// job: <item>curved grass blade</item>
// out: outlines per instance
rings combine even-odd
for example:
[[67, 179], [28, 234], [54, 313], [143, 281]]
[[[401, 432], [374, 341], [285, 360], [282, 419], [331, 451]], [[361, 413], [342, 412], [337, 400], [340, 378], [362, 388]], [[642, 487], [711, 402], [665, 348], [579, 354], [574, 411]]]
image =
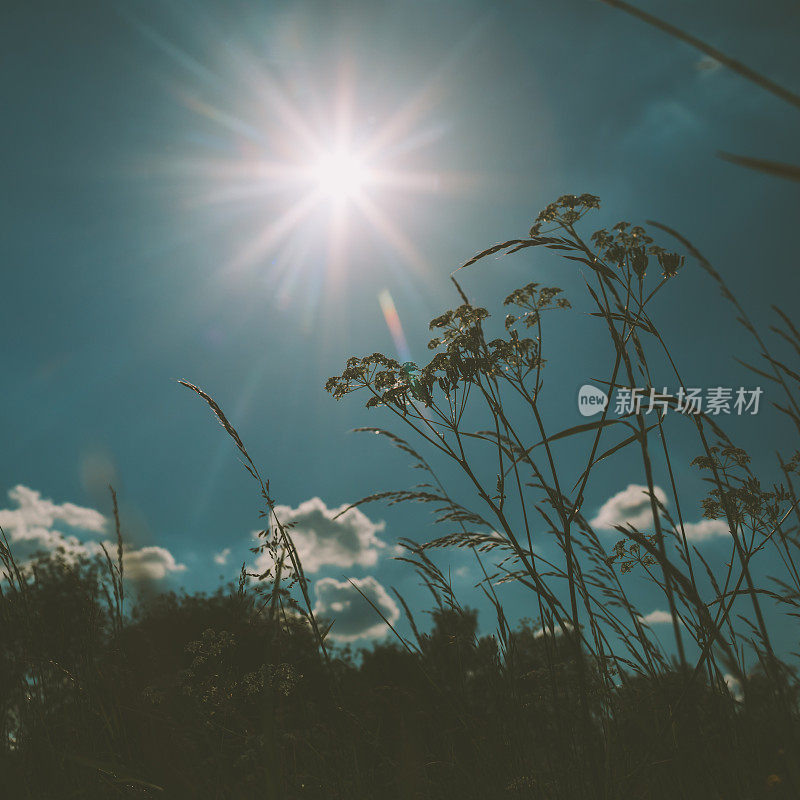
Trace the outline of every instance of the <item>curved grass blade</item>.
[[792, 164], [783, 163], [760, 158], [741, 156], [721, 151], [717, 155], [724, 160], [737, 165], [773, 176], [794, 181], [800, 181], [800, 166]]

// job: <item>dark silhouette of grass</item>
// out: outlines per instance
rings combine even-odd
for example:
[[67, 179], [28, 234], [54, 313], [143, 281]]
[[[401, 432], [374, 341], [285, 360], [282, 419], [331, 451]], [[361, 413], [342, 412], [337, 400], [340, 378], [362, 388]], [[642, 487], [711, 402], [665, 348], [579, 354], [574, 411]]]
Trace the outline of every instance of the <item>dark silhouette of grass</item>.
[[[686, 691], [681, 673], [666, 668], [657, 679], [631, 674], [613, 691], [614, 723], [600, 726], [605, 688], [600, 674], [592, 670], [585, 680], [593, 722], [591, 746], [604, 753], [608, 773], [588, 776], [577, 724], [581, 717], [578, 672], [571, 645], [564, 637], [538, 633], [528, 624], [509, 631], [501, 648], [496, 637], [477, 637], [475, 612], [443, 605], [433, 613], [433, 630], [420, 636], [413, 653], [393, 643], [372, 645], [357, 662], [345, 651], [326, 663], [307, 624], [291, 614], [282, 621], [278, 648], [272, 621], [258, 610], [257, 594], [232, 588], [212, 595], [164, 595], [133, 611], [119, 637], [99, 583], [107, 578], [94, 563], [70, 564], [42, 559], [24, 597], [4, 591], [2, 664], [2, 705], [7, 715], [1, 759], [3, 787], [10, 797], [113, 797], [117, 796], [218, 797], [591, 797], [789, 797], [786, 735], [764, 674], [752, 675], [743, 705], [718, 688], [699, 681], [691, 689], [692, 719], [670, 720], [670, 709]], [[330, 670], [335, 671], [337, 694], [330, 690]], [[658, 733], [669, 720], [669, 734]]]

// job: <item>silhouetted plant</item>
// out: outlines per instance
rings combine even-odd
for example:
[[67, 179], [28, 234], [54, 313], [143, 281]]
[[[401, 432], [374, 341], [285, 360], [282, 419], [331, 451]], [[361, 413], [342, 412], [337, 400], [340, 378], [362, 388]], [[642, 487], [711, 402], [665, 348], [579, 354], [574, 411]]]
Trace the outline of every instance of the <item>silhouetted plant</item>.
[[[595, 746], [595, 726], [613, 724], [616, 694], [628, 672], [661, 683], [674, 670], [650, 636], [620, 577], [639, 570], [661, 590], [669, 607], [677, 647], [681, 690], [671, 704], [668, 716], [654, 723], [660, 735], [697, 717], [691, 699], [704, 681], [726, 694], [724, 675], [729, 672], [746, 687], [748, 679], [744, 651], [747, 646], [762, 666], [786, 743], [795, 740], [795, 675], [775, 654], [761, 606], [764, 598], [774, 599], [791, 614], [797, 600], [797, 578], [789, 519], [798, 509], [789, 478], [796, 460], [785, 471], [787, 483], [766, 490], [748, 468], [749, 456], [729, 440], [715, 418], [703, 411], [687, 416], [695, 426], [702, 454], [694, 463], [710, 473], [711, 492], [703, 507], [706, 516], [727, 522], [732, 550], [726, 572], [721, 577], [687, 541], [666, 425], [666, 409], [679, 407], [680, 396], [658, 395], [664, 409], [650, 425], [642, 405], [612, 420], [606, 406], [599, 420], [554, 433], [547, 431], [538, 401], [544, 389], [543, 312], [571, 308], [558, 289], [530, 283], [509, 294], [504, 304], [516, 310], [505, 318], [504, 330], [490, 333], [490, 312], [472, 304], [456, 282], [463, 303], [432, 320], [431, 361], [426, 365], [401, 364], [380, 353], [349, 359], [343, 372], [327, 381], [326, 388], [337, 400], [357, 391], [367, 394], [366, 407], [385, 409], [432, 450], [453, 462], [482, 504], [476, 509], [455, 501], [414, 445], [381, 428], [371, 428], [405, 450], [431, 479], [410, 489], [375, 493], [357, 502], [416, 502], [434, 504], [437, 524], [458, 525], [458, 529], [415, 547], [416, 564], [429, 586], [442, 583], [429, 562], [422, 565], [418, 554], [438, 548], [461, 547], [499, 558], [480, 585], [495, 604], [494, 586], [511, 580], [532, 590], [544, 624], [562, 632], [571, 643], [584, 730], [573, 756], [590, 767], [582, 789], [586, 792], [600, 764]], [[656, 244], [645, 228], [624, 222], [592, 234], [588, 245], [577, 224], [600, 203], [594, 195], [565, 195], [542, 211], [526, 239], [512, 239], [483, 251], [462, 266], [467, 267], [488, 256], [542, 247], [588, 267], [587, 288], [597, 316], [608, 332], [614, 355], [606, 385], [634, 392], [638, 376], [645, 378], [645, 397], [664, 383], [653, 374], [651, 350], [661, 354], [683, 393], [686, 387], [652, 316], [653, 299], [684, 267], [685, 256]], [[595, 465], [631, 446], [638, 448], [653, 521], [652, 533], [628, 525], [617, 528], [623, 537], [608, 554], [580, 509]], [[570, 490], [553, 446], [556, 441], [588, 437], [586, 467]], [[752, 560], [768, 546], [776, 547], [787, 575], [773, 580], [780, 590], [756, 588], [752, 575]], [[679, 517], [674, 520], [654, 491], [653, 460], [659, 451]], [[786, 377], [800, 381], [800, 375], [765, 354], [790, 401], [781, 410], [794, 420], [800, 420]], [[549, 536], [563, 552], [561, 562], [547, 561], [534, 547], [535, 536]], [[754, 620], [738, 614], [745, 631], [734, 625], [733, 610], [740, 598], [748, 599]], [[781, 334], [800, 355], [800, 336], [788, 322]], [[506, 661], [510, 655], [504, 615], [500, 612], [498, 630]], [[592, 706], [595, 675], [598, 681], [600, 706]], [[693, 644], [694, 666], [690, 665], [685, 638]], [[527, 434], [531, 418], [539, 437], [531, 440]], [[619, 429], [625, 438], [607, 441]], [[684, 240], [690, 255], [702, 257]]]

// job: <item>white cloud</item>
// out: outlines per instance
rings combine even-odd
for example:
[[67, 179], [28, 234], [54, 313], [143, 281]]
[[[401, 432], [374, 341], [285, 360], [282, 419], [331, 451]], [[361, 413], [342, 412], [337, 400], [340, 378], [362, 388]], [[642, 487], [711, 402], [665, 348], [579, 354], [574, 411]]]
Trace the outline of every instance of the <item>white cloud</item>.
[[704, 519], [695, 523], [684, 523], [684, 530], [688, 541], [703, 541], [711, 538], [730, 535], [728, 524], [722, 520], [712, 519]]
[[564, 622], [564, 627], [558, 624], [554, 624], [551, 631], [550, 626], [538, 628], [533, 634], [534, 638], [540, 638], [544, 636], [550, 636], [552, 632], [552, 635], [559, 636], [563, 634], [564, 630], [571, 630], [573, 626], [570, 621], [565, 619]]
[[662, 624], [672, 624], [672, 617], [670, 613], [662, 610], [655, 610], [645, 615], [639, 617], [639, 621], [647, 625]]
[[741, 682], [736, 677], [729, 673], [725, 673], [723, 678], [731, 695], [737, 702], [741, 702], [744, 698]]
[[8, 492], [9, 499], [16, 504], [17, 508], [0, 510], [0, 526], [5, 530], [11, 541], [49, 542], [57, 531], [53, 528], [58, 523], [67, 527], [96, 533], [105, 531], [106, 525], [105, 517], [95, 510], [78, 506], [71, 503], [57, 504], [48, 499], [42, 498], [41, 493], [18, 484]]
[[61, 548], [69, 559], [84, 555], [93, 555], [101, 552], [98, 542], [83, 542], [77, 534], [89, 534], [106, 533], [107, 522], [104, 516], [95, 510], [70, 503], [59, 504], [42, 497], [41, 493], [20, 484], [8, 491], [9, 499], [15, 507], [0, 509], [0, 523], [12, 547], [12, 553], [19, 563], [25, 563], [36, 551], [51, 551]]
[[[629, 524], [640, 530], [650, 527], [653, 521], [649, 491], [646, 486], [631, 483], [626, 489], [612, 496], [600, 508], [596, 516], [591, 522], [592, 526], [599, 528], [612, 529], [616, 526]], [[667, 499], [666, 495], [660, 487], [654, 486], [654, 492], [656, 499], [666, 506]]]
[[[275, 514], [284, 526], [292, 525], [290, 532], [305, 572], [314, 573], [327, 565], [349, 568], [356, 566], [368, 568], [376, 565], [381, 551], [387, 546], [376, 534], [385, 528], [385, 522], [373, 522], [358, 508], [349, 509], [336, 519], [333, 519], [347, 508], [345, 504], [337, 508], [330, 508], [318, 497], [313, 497], [294, 508], [284, 505], [275, 506]], [[256, 560], [256, 571], [263, 572], [272, 565], [269, 554], [261, 553]]]
[[[16, 562], [24, 566], [36, 552], [62, 550], [67, 560], [102, 555], [101, 542], [86, 535], [107, 533], [109, 526], [105, 517], [98, 511], [71, 503], [58, 504], [42, 496], [39, 492], [19, 484], [8, 492], [9, 499], [15, 504], [16, 508], [0, 509], [0, 525], [7, 535]], [[186, 570], [186, 565], [177, 563], [173, 555], [163, 547], [150, 546], [137, 549], [124, 548], [123, 565], [126, 578], [133, 580], [164, 578], [168, 573]], [[116, 541], [104, 540], [104, 544], [113, 558], [116, 552]]]
[[223, 550], [213, 555], [213, 560], [215, 564], [221, 565], [225, 565], [231, 553], [231, 548], [224, 548]]
[[348, 642], [367, 637], [373, 638], [385, 635], [389, 628], [365, 598], [367, 597], [393, 626], [401, 616], [397, 603], [372, 575], [359, 579], [353, 579], [354, 586], [348, 581], [341, 582], [331, 578], [323, 578], [315, 583], [315, 592], [317, 600], [314, 610], [314, 614], [334, 621], [330, 636], [341, 641]]
[[123, 555], [123, 565], [125, 577], [135, 580], [156, 580], [163, 579], [168, 573], [185, 571], [187, 567], [183, 564], [177, 563], [173, 555], [165, 548], [158, 546], [146, 546], [136, 550], [124, 550]]
[[[616, 526], [625, 526], [629, 524], [640, 530], [652, 529], [653, 522], [648, 491], [646, 486], [631, 483], [626, 489], [614, 495], [602, 505], [594, 519], [591, 520], [591, 525], [597, 528], [612, 529]], [[702, 519], [696, 522], [685, 522], [684, 529], [687, 540], [691, 542], [701, 542], [730, 535], [726, 521], [715, 519]], [[666, 507], [667, 503], [666, 494], [660, 487], [654, 486], [655, 497]]]

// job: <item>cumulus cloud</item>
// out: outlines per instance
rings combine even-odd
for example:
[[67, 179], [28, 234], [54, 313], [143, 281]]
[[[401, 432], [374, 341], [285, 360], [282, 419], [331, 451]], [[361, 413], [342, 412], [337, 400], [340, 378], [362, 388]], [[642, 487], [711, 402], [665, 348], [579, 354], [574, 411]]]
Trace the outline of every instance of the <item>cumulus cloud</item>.
[[68, 527], [96, 533], [104, 532], [106, 527], [105, 517], [95, 510], [78, 506], [71, 503], [57, 504], [48, 499], [42, 498], [41, 493], [20, 484], [8, 491], [8, 498], [18, 506], [12, 509], [0, 509], [0, 525], [7, 533], [12, 541], [23, 541], [48, 543], [52, 538], [56, 523]]
[[334, 621], [330, 636], [341, 641], [349, 642], [366, 637], [374, 638], [385, 635], [389, 629], [365, 597], [371, 601], [391, 624], [395, 624], [401, 615], [397, 604], [380, 583], [372, 575], [359, 579], [353, 579], [354, 586], [348, 581], [338, 581], [332, 578], [323, 578], [315, 583], [315, 592], [317, 600], [314, 610], [314, 614]]
[[692, 541], [703, 541], [711, 538], [723, 536], [729, 536], [729, 529], [726, 521], [715, 519], [704, 519], [695, 523], [684, 523], [684, 530], [687, 540]]
[[668, 612], [656, 609], [645, 615], [639, 617], [640, 622], [647, 625], [662, 624], [672, 624], [672, 615]]
[[[284, 505], [275, 506], [275, 513], [283, 525], [292, 525], [291, 534], [306, 573], [316, 573], [325, 565], [349, 568], [356, 566], [368, 568], [374, 566], [386, 544], [376, 534], [384, 530], [385, 522], [372, 522], [358, 507], [345, 511], [346, 505], [331, 509], [318, 497], [313, 497], [294, 508]], [[256, 562], [256, 568], [260, 573], [270, 566], [268, 554], [260, 554]]]
[[[616, 526], [631, 525], [640, 530], [652, 529], [653, 521], [648, 491], [645, 485], [631, 484], [626, 489], [614, 495], [603, 504], [591, 523], [595, 528], [612, 529]], [[696, 522], [684, 522], [684, 531], [688, 541], [699, 542], [730, 535], [726, 521], [715, 519], [703, 519]], [[667, 498], [665, 492], [656, 485], [653, 492], [663, 506], [667, 507]]]
[[215, 564], [221, 565], [225, 565], [231, 552], [231, 548], [224, 548], [223, 550], [213, 555], [213, 560]]
[[177, 563], [173, 555], [165, 548], [158, 546], [146, 546], [136, 550], [125, 550], [123, 554], [123, 563], [125, 576], [133, 580], [156, 580], [163, 579], [169, 573], [186, 571], [186, 565]]
[[[649, 528], [653, 522], [649, 492], [646, 486], [631, 483], [627, 488], [608, 499], [600, 508], [595, 518], [591, 520], [592, 526], [599, 528], [612, 529], [616, 526], [629, 524], [638, 529]], [[666, 494], [661, 488], [656, 486], [653, 491], [658, 501], [665, 505], [667, 501]]]
[[[19, 484], [8, 492], [8, 497], [16, 507], [0, 509], [0, 524], [9, 539], [15, 559], [23, 566], [37, 552], [50, 552], [61, 550], [67, 559], [72, 560], [82, 557], [92, 557], [102, 554], [101, 542], [92, 535], [108, 533], [108, 521], [99, 511], [71, 503], [58, 504], [42, 496], [39, 492]], [[124, 548], [123, 563], [126, 578], [136, 580], [164, 578], [168, 573], [184, 571], [186, 566], [178, 563], [170, 552], [162, 547], [151, 546], [138, 549]], [[116, 542], [103, 540], [110, 553], [116, 552]]]
[[70, 503], [59, 504], [42, 497], [41, 493], [22, 485], [17, 485], [8, 491], [8, 497], [14, 507], [0, 509], [0, 525], [8, 536], [15, 558], [22, 564], [38, 551], [52, 551], [61, 548], [69, 559], [84, 555], [93, 555], [101, 551], [98, 543], [82, 541], [77, 535], [106, 533], [107, 525], [105, 517], [95, 510]]

